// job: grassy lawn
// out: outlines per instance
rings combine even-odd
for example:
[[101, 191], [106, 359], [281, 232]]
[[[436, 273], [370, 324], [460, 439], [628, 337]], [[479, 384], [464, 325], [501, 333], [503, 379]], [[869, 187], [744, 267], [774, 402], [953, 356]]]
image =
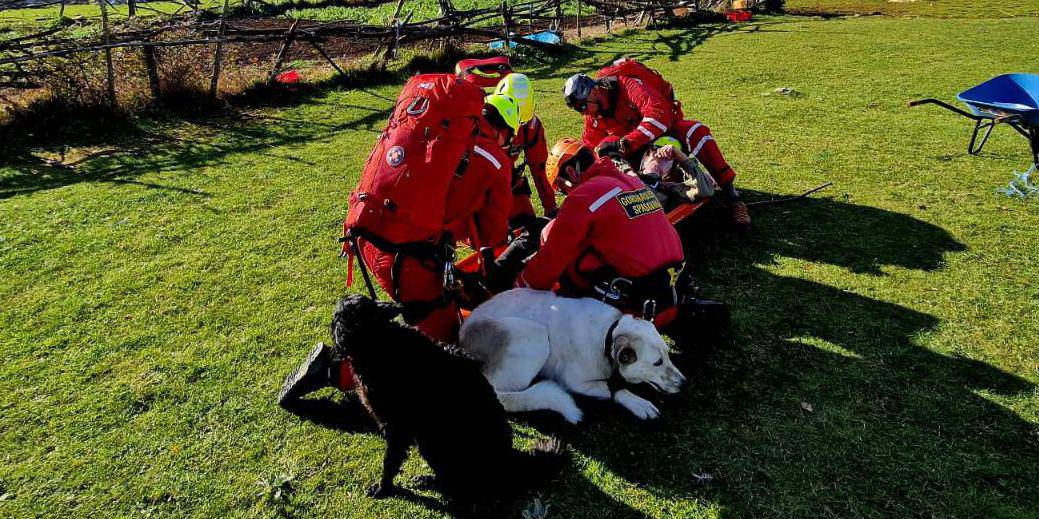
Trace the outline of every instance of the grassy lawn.
[[[671, 78], [689, 113], [710, 124], [751, 200], [799, 191], [829, 180], [836, 185], [816, 200], [758, 210], [752, 235], [710, 240], [698, 271], [707, 295], [733, 305], [735, 343], [713, 354], [688, 393], [664, 404], [660, 423], [639, 425], [617, 409], [600, 410], [579, 428], [521, 416], [514, 424], [521, 443], [543, 434], [557, 435], [573, 448], [574, 463], [562, 482], [545, 494], [553, 517], [858, 516], [1039, 516], [1039, 255], [1037, 202], [1009, 199], [994, 192], [1029, 162], [1024, 141], [1007, 130], [996, 133], [982, 157], [966, 156], [968, 121], [927, 107], [906, 109], [906, 100], [930, 95], [951, 100], [955, 93], [1003, 71], [1036, 72], [1038, 20], [1026, 17], [997, 20], [869, 17], [825, 20], [782, 17], [736, 27], [639, 33], [611, 38], [557, 63], [530, 63], [550, 140], [579, 132], [579, 121], [556, 96], [565, 77], [624, 55], [639, 56]], [[58, 147], [10, 147], [0, 170], [0, 517], [128, 515], [438, 517], [440, 510], [403, 499], [368, 501], [363, 489], [378, 476], [383, 442], [349, 402], [327, 393], [333, 415], [303, 421], [273, 404], [282, 378], [314, 342], [326, 339], [329, 316], [346, 274], [335, 252], [347, 192], [353, 185], [399, 88], [396, 84], [309, 96], [295, 105], [216, 120], [149, 122], [119, 138], [73, 141], [67, 163], [94, 152], [72, 172], [20, 163], [27, 152], [56, 157]], [[427, 470], [415, 455], [406, 466], [406, 478]]]
[[1039, 1], [1035, 0], [1009, 1], [1001, 0], [787, 0], [786, 6], [789, 10], [798, 11], [844, 14], [877, 14], [907, 16], [920, 16], [990, 18], [1021, 17], [1025, 16], [1039, 17]]
[[[40, 30], [58, 22], [61, 7], [56, 5], [46, 7], [15, 9], [0, 9], [0, 36], [4, 30], [20, 33], [30, 33]], [[183, 13], [188, 11], [180, 3], [169, 1], [158, 1], [141, 4], [136, 16], [145, 18], [176, 13]], [[101, 17], [100, 8], [96, 3], [66, 5], [63, 15], [68, 18], [89, 20], [100, 24]], [[111, 21], [116, 22], [125, 21], [128, 17], [127, 5], [123, 4], [108, 8], [108, 13]], [[215, 0], [208, 0], [202, 3], [202, 7], [209, 7], [215, 4]]]

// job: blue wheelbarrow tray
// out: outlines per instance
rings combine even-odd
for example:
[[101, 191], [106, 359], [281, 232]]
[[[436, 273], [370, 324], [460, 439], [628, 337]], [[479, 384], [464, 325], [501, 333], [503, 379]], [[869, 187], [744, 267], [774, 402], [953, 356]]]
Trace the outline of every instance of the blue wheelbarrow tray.
[[975, 115], [990, 118], [1018, 116], [1025, 126], [1039, 126], [1039, 74], [1007, 74], [998, 76], [959, 94], [957, 98], [969, 107]]

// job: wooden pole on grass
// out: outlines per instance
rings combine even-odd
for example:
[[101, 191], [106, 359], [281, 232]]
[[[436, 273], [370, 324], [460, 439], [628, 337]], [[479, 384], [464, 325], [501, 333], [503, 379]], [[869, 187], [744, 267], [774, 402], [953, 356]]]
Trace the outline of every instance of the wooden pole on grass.
[[582, 30], [581, 26], [582, 26], [581, 18], [582, 0], [576, 0], [577, 5], [576, 14], [577, 31], [577, 35], [579, 39], [582, 37]]
[[[111, 49], [107, 48], [104, 50], [107, 72], [107, 85], [108, 103], [113, 109], [116, 105], [116, 99], [114, 69], [112, 60]], [[97, 0], [100, 7], [105, 45], [111, 45], [111, 35], [107, 11], [106, 0]]]
[[313, 47], [334, 69], [340, 76], [345, 76], [345, 73], [316, 41], [312, 40], [307, 40]]
[[209, 93], [209, 97], [215, 99], [217, 92], [218, 85], [221, 69], [221, 65], [223, 50], [225, 29], [226, 25], [226, 16], [229, 4], [229, 0], [224, 0], [218, 31], [218, 39], [216, 45], [214, 58], [213, 71], [210, 84]]
[[508, 7], [507, 0], [502, 0], [501, 6], [501, 10], [503, 22], [504, 40], [505, 45], [504, 49], [507, 53], [511, 46], [511, 29], [509, 9]]
[[[386, 47], [382, 57], [372, 64], [373, 68], [377, 67], [381, 70], [385, 70], [389, 60], [396, 56], [396, 48], [399, 40], [400, 22], [399, 17], [405, 0], [398, 0], [393, 14], [389, 21], [388, 27], [391, 31], [389, 39], [386, 43]], [[378, 55], [378, 49], [375, 54]]]
[[287, 33], [285, 41], [280, 49], [268, 79], [268, 83], [273, 83], [276, 77], [287, 52], [294, 40], [296, 29], [301, 19], [296, 19]]

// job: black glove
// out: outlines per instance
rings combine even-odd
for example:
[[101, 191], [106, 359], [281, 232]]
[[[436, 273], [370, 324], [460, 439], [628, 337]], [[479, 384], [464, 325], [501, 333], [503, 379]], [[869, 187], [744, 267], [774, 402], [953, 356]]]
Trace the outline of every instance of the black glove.
[[624, 138], [617, 140], [613, 140], [600, 144], [596, 151], [600, 157], [613, 156], [622, 156], [626, 147]]

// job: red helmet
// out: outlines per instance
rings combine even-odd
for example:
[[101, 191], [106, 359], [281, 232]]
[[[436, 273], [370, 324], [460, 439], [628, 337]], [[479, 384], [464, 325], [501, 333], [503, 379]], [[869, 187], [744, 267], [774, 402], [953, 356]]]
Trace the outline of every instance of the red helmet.
[[498, 56], [489, 58], [460, 60], [456, 65], [455, 72], [458, 77], [482, 88], [491, 88], [496, 86], [501, 79], [512, 72], [510, 60], [508, 56]]

